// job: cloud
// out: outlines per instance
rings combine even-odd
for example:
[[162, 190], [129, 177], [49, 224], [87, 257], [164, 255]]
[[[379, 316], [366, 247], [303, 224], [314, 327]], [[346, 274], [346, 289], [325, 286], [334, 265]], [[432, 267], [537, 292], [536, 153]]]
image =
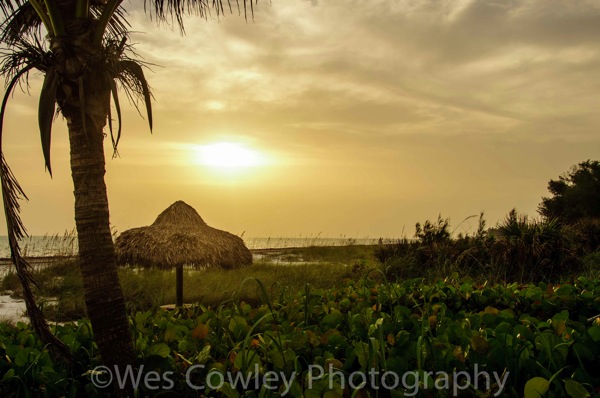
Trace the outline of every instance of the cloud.
[[[146, 123], [130, 108], [126, 110], [121, 159], [110, 163], [117, 198], [128, 198], [132, 179], [139, 185], [140, 200], [163, 187], [159, 196], [175, 200], [194, 184], [200, 197], [210, 177], [186, 168], [183, 154], [170, 146], [238, 139], [279, 154], [284, 161], [272, 175], [263, 179], [265, 192], [253, 199], [257, 202], [285, 198], [281, 206], [295, 207], [293, 201], [316, 203], [309, 195], [318, 190], [331, 203], [369, 198], [377, 206], [381, 220], [400, 202], [418, 212], [410, 215], [409, 226], [429, 208], [433, 216], [447, 205], [456, 209], [492, 200], [498, 214], [526, 202], [533, 210], [544, 189], [544, 182], [592, 154], [599, 142], [600, 117], [597, 111], [600, 100], [600, 2], [579, 0], [276, 0], [257, 4], [253, 20], [237, 15], [186, 19], [186, 36], [181, 36], [176, 28], [159, 27], [144, 14], [141, 2], [126, 2], [137, 52], [152, 66], [146, 73], [157, 101], [153, 103], [155, 126], [153, 136], [148, 136]], [[13, 114], [27, 119], [34, 99], [15, 103]], [[213, 197], [216, 202], [224, 202], [221, 191]], [[140, 180], [138, 175], [152, 175], [152, 181]], [[117, 199], [117, 210], [127, 201]], [[504, 203], [514, 194], [515, 203]]]
[[190, 111], [196, 115], [250, 118], [255, 111], [287, 125], [300, 126], [374, 134], [438, 133], [481, 133], [512, 134], [516, 132], [553, 135], [557, 123], [564, 128], [571, 124], [577, 125], [581, 135], [591, 134], [596, 127], [595, 106], [599, 98], [589, 84], [600, 77], [600, 55], [595, 44], [600, 32], [600, 8], [596, 2], [528, 1], [338, 1], [318, 2], [292, 1], [258, 5], [253, 23], [231, 15], [218, 20], [188, 20], [187, 36], [156, 29], [147, 22], [141, 24], [149, 34], [140, 36], [140, 48], [149, 61], [164, 65], [151, 78], [160, 95], [156, 108], [167, 113], [173, 107]]

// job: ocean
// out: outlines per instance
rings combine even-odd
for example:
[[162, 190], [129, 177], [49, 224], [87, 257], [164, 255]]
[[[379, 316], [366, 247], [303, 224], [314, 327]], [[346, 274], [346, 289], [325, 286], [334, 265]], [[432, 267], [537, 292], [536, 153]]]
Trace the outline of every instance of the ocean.
[[[276, 249], [296, 247], [325, 246], [362, 245], [369, 244], [376, 244], [380, 242], [380, 238], [361, 237], [359, 238], [351, 238], [343, 236], [337, 237], [327, 237], [308, 235], [310, 236], [288, 237], [244, 237], [242, 238], [249, 249]], [[77, 252], [77, 241], [76, 236], [72, 233], [61, 235], [32, 236], [20, 242], [20, 246], [22, 250], [22, 254], [27, 257], [75, 256]], [[10, 253], [7, 236], [0, 236], [0, 258], [10, 258]], [[389, 242], [394, 239], [381, 239], [385, 242]]]

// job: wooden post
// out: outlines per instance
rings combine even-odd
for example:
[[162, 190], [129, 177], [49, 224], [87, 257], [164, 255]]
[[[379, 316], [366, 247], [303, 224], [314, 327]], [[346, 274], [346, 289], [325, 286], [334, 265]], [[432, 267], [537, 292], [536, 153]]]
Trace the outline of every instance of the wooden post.
[[182, 307], [183, 305], [183, 265], [177, 265], [176, 268], [176, 307]]

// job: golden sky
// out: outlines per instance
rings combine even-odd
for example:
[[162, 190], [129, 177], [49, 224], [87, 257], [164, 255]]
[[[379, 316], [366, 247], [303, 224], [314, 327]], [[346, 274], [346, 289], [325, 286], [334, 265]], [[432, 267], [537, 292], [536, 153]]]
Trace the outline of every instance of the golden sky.
[[[258, 236], [393, 237], [413, 234], [415, 223], [443, 215], [455, 226], [468, 216], [484, 211], [489, 225], [494, 225], [513, 208], [533, 216], [549, 181], [581, 161], [600, 157], [600, 3], [595, 0], [420, 0], [286, 0], [260, 1], [252, 22], [233, 14], [209, 20], [187, 19], [186, 37], [145, 17], [139, 1], [132, 1], [128, 9], [137, 51], [153, 67], [146, 73], [154, 94], [155, 131], [151, 136], [145, 122], [130, 105], [125, 113], [119, 159], [111, 160], [107, 141], [107, 180], [112, 223], [117, 231], [152, 223], [159, 212], [178, 199], [193, 205], [209, 225], [247, 236]], [[65, 125], [60, 118], [55, 125], [52, 151], [54, 178], [45, 173], [35, 116], [41, 77], [31, 75], [31, 97], [18, 91], [9, 104], [5, 133], [6, 157], [31, 200], [23, 204], [22, 216], [30, 234], [60, 233], [74, 227], [72, 190]], [[233, 149], [235, 167], [224, 167], [209, 154]], [[456, 231], [475, 230], [475, 222], [462, 224]]]

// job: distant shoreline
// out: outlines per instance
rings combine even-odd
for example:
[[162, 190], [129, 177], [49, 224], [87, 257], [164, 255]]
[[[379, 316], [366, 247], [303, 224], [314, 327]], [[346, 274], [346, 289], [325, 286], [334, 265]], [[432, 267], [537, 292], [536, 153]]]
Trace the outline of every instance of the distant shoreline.
[[[58, 255], [52, 256], [24, 256], [25, 260], [32, 266], [43, 265], [47, 265], [48, 263], [65, 260], [74, 260], [79, 256], [75, 255], [72, 256]], [[258, 254], [275, 253], [281, 251], [299, 249], [305, 248], [310, 246], [292, 246], [288, 247], [259, 248], [249, 249], [249, 251], [254, 254]], [[0, 267], [12, 265], [12, 259], [5, 257], [0, 257]], [[360, 243], [355, 246], [369, 246], [374, 245], [377, 243], [367, 244]], [[341, 245], [330, 245], [329, 247], [338, 247]], [[324, 245], [317, 245], [320, 247], [328, 247]]]
[[[48, 256], [24, 256], [25, 259], [33, 269], [39, 269], [60, 261], [76, 260], [77, 255], [52, 255]], [[305, 248], [310, 246], [291, 246], [289, 247], [279, 247], [259, 248], [249, 249], [255, 258], [255, 260], [263, 255], [283, 254], [285, 251]], [[0, 257], [0, 278], [4, 276], [9, 271], [13, 265], [12, 260], [6, 257]], [[376, 242], [372, 243], [357, 243], [351, 244], [357, 246], [373, 246], [377, 244]], [[339, 247], [342, 245], [316, 245], [319, 247]]]
[[[48, 264], [50, 262], [74, 259], [78, 256], [62, 256], [58, 255], [56, 256], [39, 256], [25, 257], [25, 260], [32, 266]], [[0, 267], [3, 266], [12, 265], [12, 259], [4, 257], [5, 258], [0, 258]]]
[[[342, 236], [333, 238], [329, 237], [313, 236], [306, 236], [304, 237], [278, 237], [243, 238], [246, 246], [252, 252], [259, 250], [275, 250], [310, 247], [323, 247], [357, 245], [374, 245], [381, 242], [388, 243], [399, 240], [394, 238], [370, 238], [372, 237], [351, 238]], [[57, 258], [66, 258], [75, 257], [77, 253], [77, 243], [74, 235], [64, 236], [32, 236], [19, 242], [21, 247], [21, 253], [27, 259], [33, 259], [32, 262], [37, 262]], [[10, 250], [8, 244], [8, 240], [6, 236], [0, 236], [0, 265], [10, 262]]]

